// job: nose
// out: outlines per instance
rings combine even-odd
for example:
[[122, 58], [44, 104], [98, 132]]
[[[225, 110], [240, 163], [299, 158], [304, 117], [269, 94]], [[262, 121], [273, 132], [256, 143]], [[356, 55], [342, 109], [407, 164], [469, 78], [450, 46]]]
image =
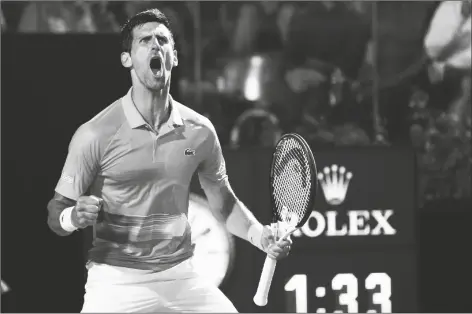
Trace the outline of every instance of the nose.
[[153, 49], [155, 49], [159, 48], [159, 42], [157, 36], [153, 36], [151, 41], [151, 45]]

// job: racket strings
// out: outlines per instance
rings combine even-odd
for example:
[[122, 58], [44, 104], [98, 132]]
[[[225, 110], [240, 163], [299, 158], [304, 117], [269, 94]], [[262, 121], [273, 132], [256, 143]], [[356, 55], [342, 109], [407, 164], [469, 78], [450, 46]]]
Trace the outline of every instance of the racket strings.
[[307, 211], [311, 196], [311, 188], [312, 182], [311, 173], [309, 165], [309, 159], [302, 145], [296, 140], [289, 138], [281, 143], [276, 149], [273, 172], [272, 184], [276, 210], [279, 218], [283, 221], [295, 226], [299, 224]]

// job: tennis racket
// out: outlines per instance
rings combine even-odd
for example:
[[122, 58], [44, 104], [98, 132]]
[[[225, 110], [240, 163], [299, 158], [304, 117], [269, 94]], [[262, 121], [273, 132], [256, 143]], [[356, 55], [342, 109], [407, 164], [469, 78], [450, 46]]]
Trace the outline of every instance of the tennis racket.
[[[316, 164], [311, 150], [306, 141], [300, 135], [293, 133], [283, 135], [276, 145], [272, 160], [270, 176], [270, 190], [272, 213], [272, 227], [281, 228], [285, 233], [279, 241], [284, 240], [306, 223], [313, 207], [317, 190], [317, 173]], [[277, 261], [267, 256], [265, 261], [256, 293], [253, 300], [257, 306], [266, 306], [269, 292]]]

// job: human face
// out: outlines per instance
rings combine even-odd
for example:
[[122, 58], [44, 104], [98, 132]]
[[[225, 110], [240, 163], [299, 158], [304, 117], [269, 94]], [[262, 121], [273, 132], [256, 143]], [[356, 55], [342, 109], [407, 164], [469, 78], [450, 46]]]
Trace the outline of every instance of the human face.
[[174, 44], [171, 33], [165, 25], [155, 22], [151, 22], [138, 26], [133, 29], [133, 39], [130, 53], [124, 52], [121, 57], [123, 65], [131, 69], [133, 84], [141, 84], [149, 90], [157, 91], [162, 89], [170, 84], [170, 80], [172, 68], [178, 65], [177, 53], [174, 48]]

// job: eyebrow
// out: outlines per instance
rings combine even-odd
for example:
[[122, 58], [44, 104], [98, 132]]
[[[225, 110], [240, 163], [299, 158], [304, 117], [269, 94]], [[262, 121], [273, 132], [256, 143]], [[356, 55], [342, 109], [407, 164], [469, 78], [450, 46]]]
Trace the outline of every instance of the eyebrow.
[[171, 37], [165, 34], [157, 33], [157, 34], [153, 32], [147, 32], [149, 33], [145, 33], [141, 35], [138, 35], [137, 38], [142, 39], [142, 38], [151, 37], [154, 35], [157, 37], [164, 38], [170, 39], [169, 38]]

